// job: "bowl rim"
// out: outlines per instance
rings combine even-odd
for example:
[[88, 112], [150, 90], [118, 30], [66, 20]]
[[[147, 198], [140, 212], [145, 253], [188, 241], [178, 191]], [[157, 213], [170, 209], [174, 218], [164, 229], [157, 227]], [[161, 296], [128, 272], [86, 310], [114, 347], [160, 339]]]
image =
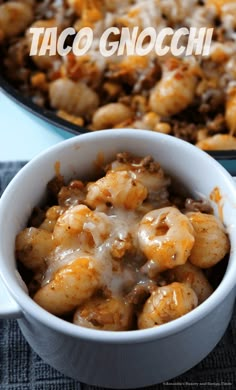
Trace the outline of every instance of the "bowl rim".
[[[32, 317], [39, 322], [50, 328], [67, 335], [86, 340], [95, 341], [99, 343], [126, 344], [133, 344], [145, 342], [149, 342], [155, 339], [163, 338], [181, 332], [185, 329], [195, 324], [205, 317], [218, 306], [231, 293], [235, 286], [236, 261], [230, 264], [231, 269], [228, 273], [228, 267], [220, 284], [208, 299], [192, 311], [177, 319], [157, 327], [141, 330], [115, 332], [84, 328], [65, 321], [49, 313], [34, 302], [22, 288], [15, 273], [9, 272], [6, 261], [4, 261], [2, 250], [0, 244], [0, 273], [2, 278], [10, 292], [11, 295], [20, 306], [23, 312], [26, 317]], [[143, 139], [146, 137], [161, 139], [191, 150], [201, 158], [205, 159], [207, 163], [211, 164], [223, 178], [228, 192], [234, 194], [236, 200], [236, 187], [233, 179], [227, 171], [216, 161], [205, 152], [184, 141], [168, 135], [153, 133], [147, 130], [140, 130], [137, 134], [131, 129], [119, 129], [117, 130], [105, 130], [97, 132], [95, 137], [104, 138], [109, 138], [122, 136], [126, 131], [126, 137], [137, 137]], [[8, 203], [8, 194], [18, 187], [22, 178], [33, 170], [46, 155], [57, 154], [61, 149], [68, 148], [78, 140], [80, 142], [85, 142], [90, 139], [94, 140], [94, 133], [88, 133], [83, 135], [65, 140], [43, 151], [22, 168], [5, 190], [0, 201], [0, 222], [3, 218], [4, 214], [4, 205]], [[230, 257], [236, 256], [235, 249], [231, 247]]]

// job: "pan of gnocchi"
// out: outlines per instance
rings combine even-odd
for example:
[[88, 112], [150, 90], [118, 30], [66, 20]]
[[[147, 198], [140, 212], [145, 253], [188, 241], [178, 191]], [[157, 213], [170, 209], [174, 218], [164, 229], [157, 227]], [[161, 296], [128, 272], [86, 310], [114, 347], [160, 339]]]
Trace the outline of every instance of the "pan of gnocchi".
[[[214, 155], [215, 151], [224, 151], [225, 156], [231, 158], [235, 155], [229, 152], [236, 149], [235, 129], [236, 97], [236, 79], [235, 68], [236, 62], [235, 35], [236, 5], [234, 0], [185, 0], [175, 1], [151, 0], [147, 1], [139, 0], [131, 1], [83, 0], [0, 0], [0, 50], [2, 59], [1, 66], [1, 86], [4, 91], [22, 105], [55, 125], [74, 133], [81, 133], [110, 128], [125, 128], [143, 129], [171, 135], [185, 140]], [[176, 56], [171, 53], [159, 57], [154, 50], [145, 55], [115, 54], [106, 58], [98, 51], [98, 41], [104, 31], [109, 28], [130, 29], [137, 28], [139, 32], [148, 27], [158, 30], [169, 28], [176, 32], [179, 28], [214, 29], [209, 52], [205, 56], [197, 54]], [[87, 27], [93, 31], [93, 43], [89, 51], [78, 56], [70, 52], [66, 56], [55, 53], [51, 55], [30, 54], [32, 42], [32, 29], [57, 29], [58, 36], [64, 29], [73, 28], [76, 33]], [[70, 47], [75, 37], [72, 34], [64, 44]], [[112, 44], [115, 37], [111, 35], [107, 44]], [[42, 46], [42, 37], [38, 44]]]
[[62, 142], [43, 152], [28, 163], [15, 177], [2, 196], [0, 207], [0, 301], [0, 318], [16, 317], [21, 330], [30, 345], [43, 360], [66, 375], [89, 385], [120, 389], [145, 387], [168, 380], [191, 368], [209, 354], [222, 337], [231, 319], [235, 299], [236, 197], [235, 183], [229, 173], [212, 157], [189, 143], [171, 136], [154, 132], [124, 128], [89, 132]]

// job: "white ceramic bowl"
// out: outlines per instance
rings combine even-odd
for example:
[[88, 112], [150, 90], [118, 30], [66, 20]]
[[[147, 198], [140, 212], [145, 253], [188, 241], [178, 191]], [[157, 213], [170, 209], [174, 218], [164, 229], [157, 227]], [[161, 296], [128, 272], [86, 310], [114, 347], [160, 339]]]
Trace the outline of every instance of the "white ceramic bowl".
[[[35, 158], [22, 169], [7, 188], [0, 202], [0, 274], [7, 290], [1, 284], [0, 291], [0, 317], [16, 317], [22, 332], [29, 344], [43, 360], [66, 375], [86, 383], [99, 386], [115, 388], [135, 388], [147, 386], [168, 380], [191, 368], [204, 358], [216, 345], [224, 333], [230, 320], [235, 299], [236, 269], [236, 189], [232, 178], [215, 160], [193, 146], [176, 138], [147, 131], [138, 131], [122, 129], [96, 132], [79, 136], [56, 145]], [[220, 205], [213, 204], [216, 212], [221, 210], [231, 241], [231, 251], [229, 263], [222, 282], [214, 292], [205, 302], [188, 314], [174, 321], [152, 329], [124, 332], [99, 331], [80, 327], [64, 321], [50, 314], [37, 305], [26, 293], [16, 268], [14, 252], [14, 244], [16, 235], [25, 225], [33, 207], [42, 200], [47, 182], [55, 175], [55, 163], [60, 162], [60, 172], [68, 178], [76, 175], [84, 179], [93, 168], [97, 157], [101, 152], [108, 161], [120, 151], [128, 151], [141, 156], [152, 155], [172, 177], [191, 191], [192, 195], [209, 197], [214, 188], [218, 188], [222, 196]]]

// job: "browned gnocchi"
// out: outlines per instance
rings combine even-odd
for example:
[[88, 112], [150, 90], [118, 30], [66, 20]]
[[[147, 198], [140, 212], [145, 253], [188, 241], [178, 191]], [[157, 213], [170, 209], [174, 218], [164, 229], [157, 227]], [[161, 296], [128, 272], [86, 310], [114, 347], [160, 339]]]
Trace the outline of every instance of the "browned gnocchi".
[[[93, 131], [110, 128], [127, 128], [142, 129], [169, 134], [185, 140], [204, 150], [236, 150], [235, 117], [236, 47], [234, 43], [235, 37], [236, 4], [234, 0], [176, 0], [128, 0], [120, 2], [116, 0], [42, 0], [0, 0], [0, 55], [3, 60], [1, 66], [1, 73], [14, 87], [38, 105], [54, 112], [56, 116], [65, 120], [68, 127], [73, 123], [73, 129]], [[154, 49], [139, 56], [137, 52], [116, 52], [107, 58], [101, 52], [99, 43], [104, 31], [118, 27], [122, 29], [129, 29], [131, 36], [134, 27], [138, 29], [137, 40], [146, 28], [151, 28], [158, 32], [171, 27], [174, 33], [181, 29], [214, 29], [210, 48], [206, 54], [193, 53], [175, 54], [171, 51], [164, 55], [159, 55]], [[48, 50], [43, 56], [39, 52], [31, 55], [32, 35], [31, 28], [53, 28], [57, 28], [56, 41], [61, 32], [69, 28], [75, 32], [64, 41], [64, 46], [72, 48], [77, 33], [84, 28], [91, 29], [93, 37], [90, 49], [85, 53], [78, 55], [72, 51], [63, 54], [59, 51], [51, 55]], [[164, 42], [160, 42], [159, 46], [169, 45], [171, 37], [167, 35]], [[187, 37], [183, 36], [177, 46], [185, 45]], [[42, 47], [43, 35], [39, 35], [38, 50]], [[111, 46], [115, 38], [112, 34], [106, 45]], [[116, 44], [120, 44], [122, 39], [119, 31]], [[198, 35], [189, 41], [194, 42]]]
[[65, 183], [61, 175], [54, 178], [48, 185], [48, 200], [45, 206], [35, 208], [26, 228], [19, 232], [16, 238], [15, 250], [20, 272], [28, 287], [30, 295], [36, 303], [49, 312], [77, 325], [99, 330], [122, 331], [142, 329], [161, 325], [185, 315], [206, 300], [213, 292], [216, 286], [212, 278], [215, 268], [223, 259], [227, 261], [230, 245], [228, 236], [222, 223], [205, 200], [193, 200], [177, 193], [171, 179], [151, 156], [139, 157], [122, 152], [118, 153], [115, 160], [102, 167], [103, 174], [91, 181], [82, 181], [78, 178]]

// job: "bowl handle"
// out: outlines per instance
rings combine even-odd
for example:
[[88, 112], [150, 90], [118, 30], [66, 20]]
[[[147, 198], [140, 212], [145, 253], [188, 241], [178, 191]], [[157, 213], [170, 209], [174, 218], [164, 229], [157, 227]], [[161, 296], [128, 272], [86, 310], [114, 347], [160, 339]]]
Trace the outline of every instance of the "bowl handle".
[[20, 307], [14, 300], [10, 295], [10, 294], [0, 276], [0, 319], [7, 319], [18, 318], [22, 317], [22, 311]]

